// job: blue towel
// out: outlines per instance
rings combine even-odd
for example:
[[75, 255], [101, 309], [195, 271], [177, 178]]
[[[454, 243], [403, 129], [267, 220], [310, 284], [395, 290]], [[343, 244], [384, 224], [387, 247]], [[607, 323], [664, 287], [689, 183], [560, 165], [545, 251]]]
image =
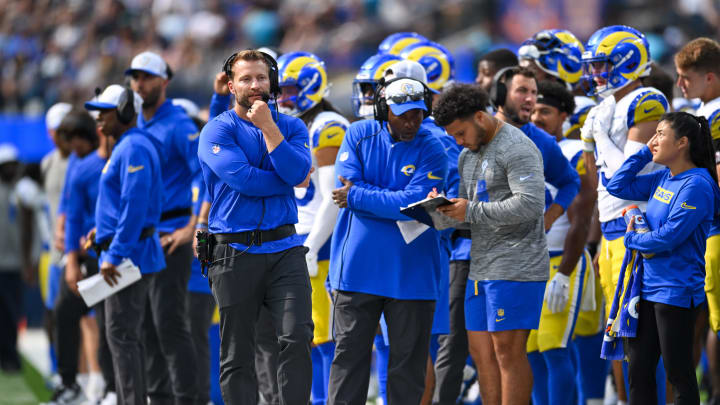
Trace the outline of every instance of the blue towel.
[[606, 327], [604, 338], [601, 350], [601, 358], [608, 360], [624, 360], [623, 337], [636, 337], [638, 318], [638, 306], [642, 289], [643, 269], [643, 257], [635, 250], [627, 249], [624, 257], [618, 284], [614, 296]]

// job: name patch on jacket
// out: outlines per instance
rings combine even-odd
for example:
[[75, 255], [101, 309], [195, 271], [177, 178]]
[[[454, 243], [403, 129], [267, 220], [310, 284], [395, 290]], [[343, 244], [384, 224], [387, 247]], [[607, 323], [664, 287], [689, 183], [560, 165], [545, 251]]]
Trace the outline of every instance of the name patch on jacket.
[[658, 186], [654, 194], [653, 198], [657, 200], [666, 204], [669, 204], [671, 200], [674, 195], [674, 192], [661, 188], [663, 187]]

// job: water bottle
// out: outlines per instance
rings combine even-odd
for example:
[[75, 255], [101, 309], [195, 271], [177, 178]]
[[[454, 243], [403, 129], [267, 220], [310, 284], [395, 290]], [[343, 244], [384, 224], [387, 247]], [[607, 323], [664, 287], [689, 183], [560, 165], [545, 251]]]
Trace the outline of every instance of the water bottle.
[[[633, 228], [636, 233], [646, 233], [651, 231], [642, 212], [637, 205], [630, 205], [623, 210], [622, 214], [625, 220], [626, 225], [630, 223], [631, 219], [634, 218], [635, 219], [634, 223]], [[643, 257], [650, 258], [655, 255], [651, 253], [642, 253]]]

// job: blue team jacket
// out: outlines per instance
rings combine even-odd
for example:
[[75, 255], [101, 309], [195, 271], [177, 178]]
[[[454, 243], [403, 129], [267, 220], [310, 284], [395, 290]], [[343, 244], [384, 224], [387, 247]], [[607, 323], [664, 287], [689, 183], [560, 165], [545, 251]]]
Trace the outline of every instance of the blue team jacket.
[[531, 123], [529, 123], [520, 128], [535, 144], [542, 154], [544, 169], [545, 181], [559, 190], [552, 202], [560, 205], [566, 211], [579, 191], [580, 187], [580, 180], [576, 170], [570, 164], [563, 154], [557, 142], [553, 137], [543, 130]]
[[[65, 252], [80, 251], [79, 241], [81, 237], [89, 232], [95, 225], [95, 209], [98, 195], [99, 183], [102, 170], [107, 161], [101, 158], [96, 151], [76, 162], [65, 186], [70, 196], [65, 207], [66, 218], [65, 229]], [[92, 250], [88, 253], [93, 254]]]
[[[149, 133], [162, 145], [158, 151], [162, 167], [166, 169], [162, 171], [162, 184], [164, 188], [162, 210], [164, 212], [176, 209], [192, 207], [192, 186], [199, 187], [201, 175], [197, 154], [199, 131], [194, 123], [181, 107], [175, 106], [168, 98], [157, 110], [155, 114], [149, 121], [145, 121], [143, 114], [138, 114], [137, 125]], [[164, 221], [158, 225], [158, 230], [162, 232], [171, 232], [188, 224], [189, 216], [181, 216]]]
[[[277, 114], [277, 124], [286, 139], [271, 153], [267, 153], [267, 148], [261, 131], [250, 122], [240, 118], [233, 109], [217, 116], [204, 127], [201, 133], [198, 154], [209, 198], [212, 202], [209, 218], [209, 229], [211, 233], [236, 233], [258, 229], [267, 230], [283, 225], [297, 223], [297, 210], [293, 187], [305, 179], [311, 167], [311, 160], [307, 128], [300, 119], [282, 114]], [[284, 239], [271, 242], [263, 242], [261, 246], [250, 247], [249, 253], [275, 253], [303, 243], [297, 234]], [[235, 248], [244, 250], [246, 246], [232, 243]]]
[[80, 159], [74, 152], [69, 155], [68, 160], [63, 186], [59, 202], [57, 214], [60, 215], [66, 214], [66, 208], [68, 204], [70, 197], [70, 192], [68, 186], [70, 177], [74, 171], [74, 167], [77, 162]]
[[423, 125], [413, 140], [408, 142], [393, 142], [385, 124], [382, 128], [376, 120], [364, 120], [351, 124], [340, 148], [335, 167], [336, 173], [355, 183], [348, 195], [349, 208], [341, 209], [332, 235], [330, 267], [330, 282], [333, 289], [371, 294], [400, 299], [437, 299], [440, 263], [438, 232], [430, 228], [409, 244], [403, 240], [396, 221], [410, 219], [400, 213], [400, 208], [425, 198], [433, 187], [442, 190], [447, 171], [447, 158], [442, 143]]
[[625, 247], [647, 253], [655, 253], [653, 257], [644, 259], [642, 299], [683, 307], [696, 306], [705, 300], [704, 288], [705, 272], [704, 256], [706, 248], [706, 240], [712, 221], [720, 209], [720, 190], [705, 168], [694, 168], [672, 177], [668, 168], [643, 175], [636, 175], [652, 158], [652, 154], [647, 146], [640, 151], [628, 158], [606, 186], [611, 195], [626, 200], [648, 200], [646, 218], [651, 231], [647, 233], [628, 232], [624, 237]]
[[160, 161], [157, 151], [157, 146], [148, 133], [133, 127], [122, 135], [114, 148], [108, 161], [102, 170], [95, 213], [96, 233], [97, 244], [113, 238], [108, 250], [101, 252], [100, 263], [106, 261], [116, 265], [120, 264], [123, 258], [130, 258], [142, 273], [151, 273], [165, 269], [164, 256], [157, 231], [152, 237], [140, 239], [142, 229], [158, 225], [162, 206], [162, 188], [156, 186], [162, 182]]

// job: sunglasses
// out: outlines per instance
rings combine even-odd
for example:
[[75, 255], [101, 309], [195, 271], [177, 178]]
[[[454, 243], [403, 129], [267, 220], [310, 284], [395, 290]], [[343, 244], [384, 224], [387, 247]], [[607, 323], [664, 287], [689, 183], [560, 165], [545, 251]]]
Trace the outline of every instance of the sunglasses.
[[402, 104], [408, 101], [408, 99], [411, 101], [417, 101], [424, 100], [424, 93], [410, 93], [406, 94], [400, 94], [388, 97], [386, 95], [386, 99], [393, 102], [395, 104]]

